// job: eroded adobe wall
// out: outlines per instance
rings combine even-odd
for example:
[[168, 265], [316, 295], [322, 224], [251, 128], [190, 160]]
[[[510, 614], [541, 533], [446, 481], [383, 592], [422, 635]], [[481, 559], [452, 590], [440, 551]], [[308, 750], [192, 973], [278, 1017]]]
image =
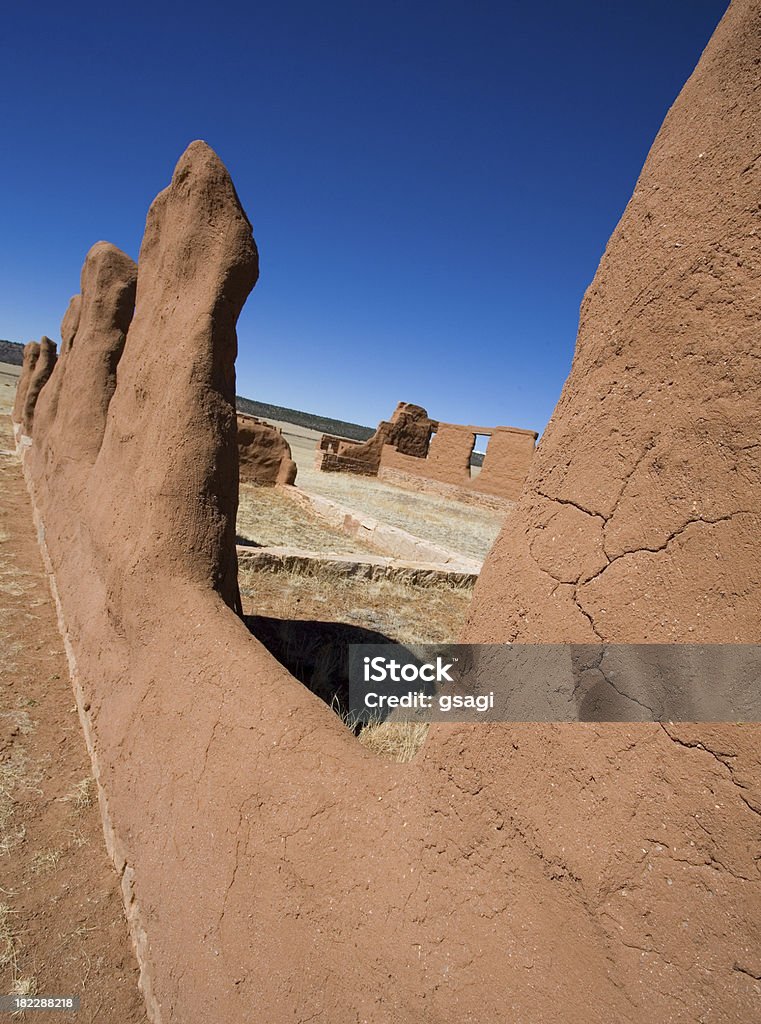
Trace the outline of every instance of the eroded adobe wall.
[[237, 438], [240, 481], [267, 486], [295, 484], [297, 467], [292, 458], [291, 448], [279, 429], [254, 417], [237, 414]]
[[35, 407], [35, 418], [37, 439], [46, 436], [50, 425], [56, 416], [62, 381], [65, 374], [67, 358], [78, 328], [81, 309], [81, 295], [77, 294], [71, 298], [61, 324], [61, 345], [57, 360], [48, 382], [40, 394]]
[[101, 448], [110, 401], [116, 388], [116, 369], [122, 354], [135, 303], [137, 267], [132, 259], [116, 247], [106, 242], [98, 242], [87, 252], [80, 278], [81, 292], [71, 300], [61, 325], [61, 353], [49, 381], [40, 394], [35, 415], [35, 456], [32, 460], [36, 474], [46, 473], [49, 486], [55, 473], [67, 474], [72, 464], [93, 464]]
[[22, 422], [23, 412], [30, 381], [40, 354], [40, 347], [39, 343], [31, 341], [24, 346], [21, 372], [18, 383], [12, 413], [12, 419], [15, 427], [20, 429]]
[[[392, 475], [397, 473], [432, 481], [455, 489], [488, 494], [510, 501], [519, 497], [533, 456], [536, 438], [536, 432], [514, 428], [500, 427], [491, 428], [444, 423], [439, 423], [437, 431], [431, 440], [427, 458], [410, 458], [389, 445], [383, 447], [381, 457], [381, 470], [389, 480], [396, 479], [401, 482], [405, 477]], [[476, 435], [490, 435], [482, 471], [471, 478], [470, 463]]]
[[36, 404], [42, 390], [52, 373], [56, 362], [56, 344], [44, 335], [39, 344], [37, 352], [31, 351], [28, 373], [25, 380], [24, 368], [22, 364], [22, 377], [19, 384], [23, 386], [23, 402], [20, 412], [20, 422], [22, 434], [28, 437], [32, 435], [34, 427], [34, 417]]
[[437, 423], [429, 419], [426, 409], [410, 403], [399, 402], [390, 421], [381, 421], [372, 436], [365, 442], [358, 444], [330, 435], [323, 435], [319, 443], [316, 467], [327, 472], [346, 472], [374, 477], [378, 472], [384, 447], [390, 445], [404, 456], [422, 459], [426, 457], [432, 432], [436, 429]]
[[[171, 184], [151, 209], [138, 269], [138, 311], [127, 336], [101, 448], [93, 466], [79, 462], [80, 488], [65, 492], [42, 476], [33, 488], [57, 585], [83, 720], [95, 755], [108, 841], [122, 878], [152, 1016], [166, 1022], [329, 1020], [333, 1024], [514, 1019], [559, 1024], [707, 1019], [722, 1024], [755, 1019], [760, 975], [758, 729], [699, 727], [436, 727], [419, 760], [408, 766], [380, 764], [250, 636], [236, 614], [229, 573], [235, 510], [234, 324], [256, 270], [250, 228], [223, 166], [198, 142], [181, 159]], [[722, 366], [748, 343], [745, 315], [733, 332], [733, 308], [753, 311], [756, 270], [748, 238], [753, 127], [758, 121], [759, 4], [735, 1], [655, 144], [654, 153], [712, 152], [719, 172], [692, 194], [722, 239], [712, 256], [731, 276], [733, 302], [705, 299], [704, 312], [716, 329], [712, 343], [696, 334], [694, 357], [721, 382]], [[618, 427], [626, 401], [648, 402], [637, 390], [650, 374], [651, 352], [637, 332], [644, 312], [635, 299], [643, 283], [663, 299], [663, 326], [669, 326], [668, 297], [692, 314], [686, 277], [647, 278], [664, 253], [638, 242], [653, 223], [638, 212], [626, 214], [616, 262], [605, 256], [595, 288], [606, 292], [610, 321], [580, 334], [578, 359], [592, 359], [571, 382], [601, 381], [620, 344], [628, 369], [590, 447], [551, 463], [537, 457], [522, 507], [530, 515], [540, 490], [553, 495], [552, 507], [586, 498], [548, 490], [592, 464], [583, 522], [596, 519], [600, 474], [621, 469]], [[512, 515], [488, 570], [470, 629], [476, 638], [586, 638], [561, 580], [555, 607], [518, 590], [525, 550], [514, 538], [533, 528]], [[711, 604], [677, 609], [700, 635], [757, 639], [744, 615], [754, 585], [740, 547], [718, 547], [737, 601], [726, 598], [722, 626], [703, 620]], [[647, 586], [648, 613], [666, 618], [680, 588], [664, 576]], [[598, 545], [582, 529], [567, 539], [561, 576]], [[630, 491], [629, 530], [650, 530], [649, 503]], [[735, 395], [718, 398], [726, 420], [754, 436]], [[737, 480], [749, 509], [758, 496], [757, 480], [744, 462]], [[743, 401], [757, 395], [753, 365], [741, 356]], [[609, 630], [611, 640], [642, 636], [638, 617]], [[708, 473], [701, 501], [719, 501], [724, 480]], [[680, 219], [681, 193], [666, 176], [660, 183]], [[696, 452], [683, 447], [677, 462], [692, 480]], [[689, 399], [679, 386], [669, 407], [674, 421]], [[562, 426], [572, 392], [559, 405], [555, 421]], [[747, 271], [724, 254], [742, 250]], [[34, 442], [26, 457], [31, 476], [37, 455]], [[704, 273], [696, 252], [687, 274]], [[663, 201], [659, 223], [668, 223], [670, 204]]]
[[533, 459], [537, 434], [532, 431], [498, 427], [492, 431], [481, 470], [471, 481], [471, 485], [474, 490], [512, 500], [519, 498]]

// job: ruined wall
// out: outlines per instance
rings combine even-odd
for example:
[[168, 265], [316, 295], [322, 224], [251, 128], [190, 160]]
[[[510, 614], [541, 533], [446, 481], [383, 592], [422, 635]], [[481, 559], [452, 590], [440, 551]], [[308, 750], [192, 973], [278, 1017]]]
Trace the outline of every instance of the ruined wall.
[[[50, 379], [40, 395], [35, 416], [36, 472], [67, 473], [71, 461], [93, 464], [101, 447], [110, 402], [116, 388], [116, 369], [122, 354], [135, 303], [137, 267], [132, 259], [116, 247], [106, 242], [98, 242], [87, 252], [80, 278], [81, 292], [71, 300], [61, 325], [62, 344], [61, 353]], [[65, 384], [68, 376], [74, 384], [70, 389]]]
[[13, 405], [12, 418], [15, 427], [20, 429], [22, 422], [23, 412], [30, 381], [40, 354], [40, 345], [36, 342], [30, 342], [24, 345], [22, 366]]
[[[424, 408], [407, 403], [399, 403], [390, 421], [381, 421], [373, 436], [361, 445], [330, 435], [322, 435], [314, 461], [316, 468], [328, 472], [346, 472], [370, 476], [380, 475], [401, 485], [422, 488], [425, 481], [431, 481], [459, 491], [489, 494], [505, 500], [515, 500], [519, 495], [533, 454], [537, 433], [506, 427], [489, 428], [442, 423], [430, 419]], [[481, 473], [471, 478], [471, 458], [477, 434], [491, 436]]]
[[[489, 494], [508, 500], [515, 500], [519, 496], [532, 459], [537, 435], [532, 431], [506, 427], [493, 428], [440, 423], [430, 445], [428, 457], [424, 459], [411, 459], [390, 446], [383, 447], [380, 463], [381, 473], [391, 480], [391, 473], [397, 472], [472, 492]], [[482, 472], [471, 478], [470, 463], [476, 435], [490, 435]]]
[[237, 435], [240, 481], [268, 486], [294, 484], [296, 479], [297, 467], [291, 456], [290, 446], [283, 436], [281, 430], [254, 417], [237, 414]]
[[71, 298], [61, 324], [61, 346], [57, 360], [48, 382], [40, 394], [35, 407], [36, 434], [38, 439], [46, 436], [50, 425], [55, 418], [62, 382], [66, 367], [66, 358], [72, 346], [75, 334], [78, 328], [81, 309], [81, 295], [77, 294]]
[[531, 431], [500, 427], [493, 429], [480, 473], [472, 479], [471, 486], [477, 491], [516, 500], [520, 495], [534, 456], [537, 434]]
[[[337, 718], [266, 653], [235, 615], [229, 577], [236, 495], [234, 385], [235, 319], [257, 272], [251, 231], [225, 170], [208, 147], [195, 142], [151, 210], [139, 263], [137, 311], [122, 354], [101, 448], [93, 466], [78, 461], [79, 489], [35, 477], [35, 442], [25, 456], [58, 594], [83, 723], [93, 752], [107, 839], [121, 876], [151, 1015], [163, 1023], [322, 1020], [335, 1024], [525, 1020], [545, 1024], [744, 1022], [757, 1016], [759, 964], [759, 741], [756, 727], [437, 727], [420, 757], [409, 766], [383, 764], [361, 748]], [[634, 564], [645, 607], [604, 627], [608, 639], [637, 639], [677, 612], [682, 637], [757, 639], [758, 581], [744, 533], [761, 491], [746, 445], [757, 445], [759, 373], [748, 353], [755, 333], [758, 265], [751, 226], [757, 207], [759, 3], [735, 0], [698, 69], [667, 119], [640, 184], [658, 216], [633, 200], [602, 264], [583, 321], [576, 364], [550, 433], [553, 455], [535, 459], [520, 511], [511, 515], [480, 587], [470, 631], [478, 639], [590, 637], [591, 624], [574, 600], [578, 565], [590, 580], [601, 548], [609, 480], [635, 481], [613, 498], [640, 553], [609, 563], [615, 580], [625, 558], [674, 560], [646, 579]], [[681, 483], [700, 506], [691, 523], [653, 542], [664, 515], [683, 511]], [[718, 392], [700, 411], [682, 377], [694, 365]], [[670, 366], [670, 400], [646, 416], [652, 375]], [[638, 476], [640, 420], [659, 460]], [[590, 416], [597, 432], [570, 429], [599, 385], [605, 385]], [[689, 561], [693, 532], [717, 542], [700, 548], [702, 567]], [[675, 445], [689, 422], [696, 445]], [[689, 228], [699, 241], [683, 263]]]
[[20, 424], [22, 433], [27, 436], [31, 436], [34, 428], [34, 417], [36, 404], [41, 391], [53, 371], [56, 361], [56, 344], [43, 335], [36, 352], [32, 348], [28, 368], [28, 373], [24, 374], [26, 367], [22, 364], [22, 373], [20, 381], [20, 388], [23, 384], [23, 402], [20, 413]]
[[315, 466], [325, 472], [346, 472], [371, 476], [377, 475], [384, 446], [390, 445], [406, 456], [422, 459], [426, 457], [431, 436], [437, 425], [435, 421], [430, 420], [425, 409], [412, 403], [399, 402], [390, 421], [381, 421], [373, 435], [366, 441], [360, 444], [350, 442], [332, 435], [323, 435], [319, 443]]

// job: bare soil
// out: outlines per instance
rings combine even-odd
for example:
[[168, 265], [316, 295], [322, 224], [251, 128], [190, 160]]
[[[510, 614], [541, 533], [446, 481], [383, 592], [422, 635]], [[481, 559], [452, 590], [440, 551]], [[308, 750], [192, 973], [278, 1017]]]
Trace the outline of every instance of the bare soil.
[[[0, 417], [0, 598], [0, 992], [81, 997], [81, 1010], [71, 1018], [85, 1022], [136, 1024], [147, 1020], [137, 984], [138, 973], [122, 908], [118, 880], [105, 851], [91, 770], [70, 686], [68, 668], [36, 540], [28, 498], [18, 461], [10, 452], [13, 446], [9, 417]], [[0, 383], [0, 410], [6, 411], [14, 390], [4, 378]], [[61, 1016], [36, 1011], [24, 1016], [43, 1022]]]

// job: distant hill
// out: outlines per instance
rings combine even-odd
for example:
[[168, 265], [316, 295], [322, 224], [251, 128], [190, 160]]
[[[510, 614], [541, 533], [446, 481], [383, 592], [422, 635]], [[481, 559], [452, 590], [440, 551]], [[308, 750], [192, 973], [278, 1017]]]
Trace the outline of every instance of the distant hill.
[[364, 441], [374, 434], [374, 429], [357, 424], [334, 419], [244, 398], [236, 395], [237, 411], [258, 417], [283, 421], [324, 433], [334, 434], [351, 440]]
[[16, 365], [22, 365], [23, 357], [23, 346], [22, 344], [0, 339], [0, 362]]

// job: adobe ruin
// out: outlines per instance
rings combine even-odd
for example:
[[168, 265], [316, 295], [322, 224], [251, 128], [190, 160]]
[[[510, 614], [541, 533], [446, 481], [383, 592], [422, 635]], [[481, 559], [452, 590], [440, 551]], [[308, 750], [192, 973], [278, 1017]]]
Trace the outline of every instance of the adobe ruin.
[[[399, 403], [390, 421], [382, 421], [371, 438], [360, 445], [329, 434], [322, 435], [316, 457], [316, 468], [328, 472], [346, 472], [376, 477], [408, 488], [430, 490], [450, 496], [466, 499], [475, 495], [513, 501], [518, 498], [533, 457], [537, 435], [535, 431], [509, 427], [484, 427], [459, 425], [431, 420], [423, 407]], [[488, 445], [480, 472], [472, 472], [474, 450], [479, 437], [489, 438]]]
[[17, 428], [20, 429], [26, 397], [30, 381], [40, 354], [40, 346], [38, 342], [32, 341], [24, 345], [22, 366], [16, 391], [12, 413], [12, 419]]
[[264, 486], [291, 485], [295, 483], [298, 468], [292, 457], [291, 448], [280, 429], [255, 417], [237, 413], [237, 438], [240, 481]]
[[345, 472], [377, 477], [385, 445], [392, 446], [404, 454], [418, 458], [425, 458], [428, 452], [430, 439], [438, 426], [421, 406], [399, 402], [389, 421], [381, 421], [372, 436], [366, 442], [358, 443], [330, 434], [323, 434], [318, 445], [316, 468], [329, 472]]
[[[271, 657], [236, 616], [234, 521], [236, 508], [235, 321], [258, 272], [252, 231], [223, 164], [198, 141], [181, 158], [170, 185], [151, 206], [138, 267], [138, 298], [95, 462], [76, 456], [65, 478], [42, 465], [35, 439], [23, 456], [98, 788], [108, 848], [118, 870], [151, 1020], [235, 1024], [254, 1017], [276, 1024], [319, 1017], [337, 1024], [505, 1019], [587, 1024], [590, 1018], [636, 1024], [646, 1020], [735, 1024], [757, 1016], [761, 939], [759, 726], [566, 725], [434, 726], [418, 759], [408, 765], [383, 764], [361, 746], [333, 713]], [[696, 70], [668, 116], [583, 306], [576, 362], [523, 495], [486, 564], [471, 618], [470, 640], [761, 640], [761, 574], [756, 570], [761, 484], [758, 463], [761, 379], [754, 348], [761, 301], [756, 233], [761, 3], [734, 0]], [[66, 375], [66, 390], [89, 386]]]

